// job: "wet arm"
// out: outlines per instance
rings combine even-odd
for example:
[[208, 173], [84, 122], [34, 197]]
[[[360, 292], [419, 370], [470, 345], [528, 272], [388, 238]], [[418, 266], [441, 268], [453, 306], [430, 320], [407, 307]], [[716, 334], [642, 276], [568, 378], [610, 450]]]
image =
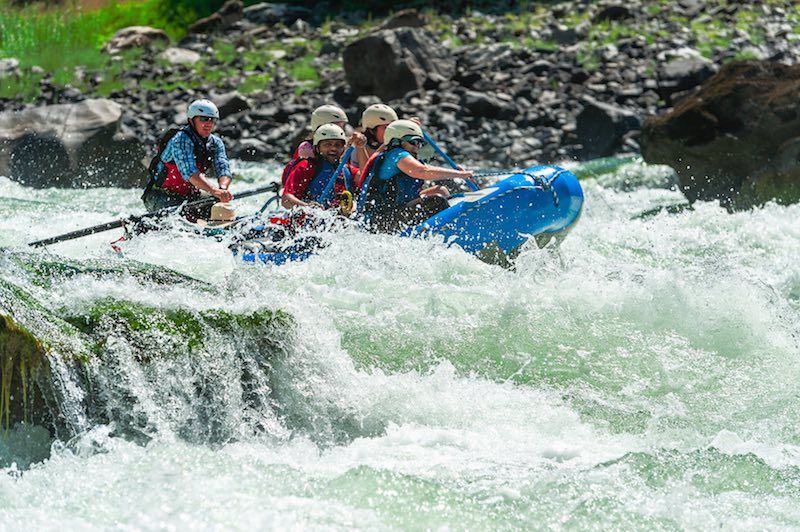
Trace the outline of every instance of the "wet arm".
[[427, 165], [420, 162], [410, 156], [406, 156], [398, 161], [397, 166], [400, 171], [411, 177], [427, 181], [445, 180], [458, 178], [467, 179], [471, 178], [472, 172], [432, 166]]

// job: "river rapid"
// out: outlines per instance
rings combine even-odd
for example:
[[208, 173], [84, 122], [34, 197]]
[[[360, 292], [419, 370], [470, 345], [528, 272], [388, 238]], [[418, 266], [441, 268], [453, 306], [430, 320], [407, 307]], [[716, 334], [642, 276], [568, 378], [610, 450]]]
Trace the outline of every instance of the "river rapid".
[[[149, 292], [133, 282], [84, 279], [54, 287], [48, 297], [62, 307], [78, 307], [98, 298], [118, 297], [155, 306], [246, 310], [284, 309], [295, 318], [296, 329], [289, 355], [274, 366], [273, 391], [281, 413], [264, 412], [263, 429], [218, 442], [195, 441], [156, 423], [146, 444], [117, 436], [112, 425], [96, 425], [71, 440], [51, 443], [41, 429], [17, 427], [0, 439], [0, 529], [298, 529], [347, 530], [442, 529], [467, 530], [554, 529], [800, 529], [800, 206], [775, 206], [732, 214], [715, 204], [699, 202], [693, 210], [639, 217], [643, 211], [684, 201], [680, 193], [668, 188], [672, 171], [635, 162], [583, 182], [586, 201], [580, 221], [558, 250], [524, 249], [512, 270], [488, 264], [436, 240], [405, 239], [346, 230], [331, 236], [331, 245], [309, 261], [276, 267], [237, 264], [223, 243], [187, 233], [149, 233], [121, 245], [124, 259], [159, 264], [218, 286], [214, 294], [187, 286]], [[138, 191], [118, 189], [32, 190], [0, 177], [0, 247], [23, 249], [28, 242], [141, 211]], [[120, 235], [114, 231], [52, 246], [52, 253], [80, 259], [121, 260], [107, 243]], [[239, 165], [249, 188], [275, 179], [276, 167]], [[263, 197], [239, 201], [239, 213], [253, 212]], [[25, 464], [25, 454], [49, 453], [49, 459]], [[220, 412], [229, 421], [236, 412]]]

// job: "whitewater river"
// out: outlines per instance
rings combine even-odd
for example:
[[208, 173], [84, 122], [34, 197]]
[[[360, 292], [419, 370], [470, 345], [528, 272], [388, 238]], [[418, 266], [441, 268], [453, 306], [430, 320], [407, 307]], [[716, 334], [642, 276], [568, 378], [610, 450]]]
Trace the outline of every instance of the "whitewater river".
[[[370, 235], [351, 230], [335, 235], [325, 252], [305, 262], [276, 267], [237, 265], [223, 243], [184, 233], [151, 233], [122, 244], [123, 259], [160, 264], [217, 286], [213, 292], [187, 286], [147, 289], [133, 280], [81, 278], [55, 286], [42, 298], [54, 308], [77, 308], [108, 297], [168, 308], [250, 310], [284, 309], [295, 318], [295, 333], [287, 356], [274, 364], [270, 394], [276, 409], [265, 406], [257, 429], [234, 400], [212, 413], [236, 435], [217, 442], [188, 437], [176, 429], [178, 414], [151, 389], [131, 393], [127, 407], [148, 413], [149, 442], [116, 436], [113, 423], [89, 426], [84, 434], [53, 444], [47, 461], [24, 465], [25, 452], [52, 445], [40, 429], [10, 430], [4, 438], [18, 441], [14, 451], [0, 439], [0, 529], [250, 530], [255, 528], [345, 530], [666, 529], [800, 529], [800, 206], [772, 206], [731, 215], [711, 202], [676, 214], [635, 217], [650, 208], [682, 202], [681, 194], [667, 188], [671, 172], [634, 163], [583, 183], [587, 201], [581, 220], [557, 252], [525, 249], [513, 270], [487, 264], [439, 242]], [[21, 250], [26, 242], [141, 211], [137, 190], [33, 191], [0, 177], [0, 246]], [[107, 243], [120, 235], [115, 231], [53, 246], [52, 253], [79, 259], [120, 260]], [[248, 188], [269, 181], [275, 167], [243, 167]], [[225, 349], [237, 339], [223, 337], [208, 363], [224, 368]], [[253, 212], [260, 198], [240, 201], [239, 212]], [[136, 391], [137, 374], [124, 375]]]

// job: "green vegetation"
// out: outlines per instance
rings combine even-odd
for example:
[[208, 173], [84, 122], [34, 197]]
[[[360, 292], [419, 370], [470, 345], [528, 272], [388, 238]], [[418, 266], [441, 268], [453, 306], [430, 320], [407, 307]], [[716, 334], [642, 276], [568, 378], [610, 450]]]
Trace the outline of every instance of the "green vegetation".
[[84, 11], [78, 8], [54, 9], [42, 9], [36, 5], [16, 9], [0, 2], [0, 56], [18, 58], [23, 68], [36, 65], [50, 72], [79, 65], [92, 69], [106, 67], [108, 58], [99, 51], [103, 44], [120, 28], [133, 25], [152, 25], [163, 29], [174, 38], [183, 35], [183, 25], [173, 25], [165, 21], [162, 5], [159, 0], [139, 0], [130, 2], [113, 1], [101, 9]]
[[[101, 46], [120, 28], [131, 25], [147, 25], [164, 29], [173, 40], [181, 38], [189, 24], [219, 8], [224, 0], [113, 0], [96, 10], [81, 10], [74, 1], [67, 7], [42, 7], [45, 2], [35, 2], [27, 7], [12, 7], [8, 0], [0, 0], [0, 57], [14, 57], [20, 60], [21, 73], [0, 79], [0, 98], [20, 98], [29, 102], [39, 96], [41, 80], [47, 77], [57, 88], [71, 85], [89, 95], [107, 96], [135, 82], [126, 78], [126, 73], [140, 61], [142, 52], [135, 50], [114, 58], [100, 52]], [[359, 36], [371, 30], [381, 21], [378, 17], [404, 7], [417, 7], [428, 20], [428, 27], [440, 41], [453, 48], [489, 40], [507, 43], [516, 48], [556, 51], [559, 45], [553, 40], [540, 36], [544, 23], [559, 1], [490, 2], [486, 1], [468, 1], [456, 12], [450, 3], [411, 0], [391, 3], [375, 0], [332, 0], [328, 16], [319, 31], [325, 36], [341, 26], [335, 15], [346, 9], [368, 13], [359, 25]], [[321, 70], [341, 68], [341, 62], [320, 66], [314, 63], [323, 42], [301, 38], [263, 43], [253, 37], [243, 52], [235, 44], [220, 37], [212, 44], [213, 55], [192, 66], [173, 66], [161, 58], [155, 61], [168, 73], [137, 81], [141, 87], [151, 90], [171, 90], [181, 87], [194, 89], [217, 84], [232, 77], [240, 78], [242, 92], [257, 92], [275, 80], [279, 68], [298, 83], [295, 91], [299, 94], [319, 86]], [[590, 71], [603, 64], [602, 47], [640, 36], [649, 44], [678, 35], [687, 36], [688, 44], [708, 58], [729, 47], [735, 32], [744, 32], [755, 47], [766, 39], [757, 11], [742, 5], [736, 12], [734, 24], [725, 25], [717, 19], [702, 16], [691, 20], [675, 11], [670, 0], [651, 0], [644, 8], [652, 19], [592, 22], [589, 7], [555, 11], [558, 22], [569, 28], [588, 27], [588, 35], [578, 43], [577, 62]], [[787, 9], [786, 22], [800, 35], [800, 12]], [[755, 58], [754, 52], [741, 52], [736, 59]], [[299, 0], [292, 3], [314, 8], [312, 0]], [[465, 35], [458, 28], [465, 25], [475, 33]], [[712, 0], [716, 5], [729, 6], [728, 0]], [[245, 5], [255, 4], [258, 0], [244, 0]], [[769, 0], [777, 5], [785, 0]]]
[[43, 9], [36, 4], [22, 8], [14, 8], [0, 2], [0, 57], [13, 57], [19, 59], [22, 72], [21, 76], [6, 76], [0, 83], [0, 97], [21, 97], [26, 100], [33, 100], [39, 94], [39, 82], [44, 76], [39, 69], [52, 74], [55, 84], [64, 86], [71, 83], [81, 88], [86, 88], [75, 75], [75, 68], [79, 66], [88, 74], [103, 73], [103, 78], [96, 90], [97, 94], [106, 95], [123, 87], [117, 78], [128, 63], [114, 63], [107, 55], [100, 52], [102, 45], [120, 28], [132, 25], [153, 25], [164, 29], [176, 38], [184, 31], [164, 20], [163, 7], [160, 0], [141, 0], [129, 2], [113, 1], [101, 9], [84, 11], [73, 7], [62, 9]]
[[43, 73], [39, 73], [28, 70], [23, 72], [21, 76], [6, 76], [0, 80], [0, 98], [20, 98], [25, 101], [30, 101], [36, 98], [39, 93], [39, 84], [44, 75]]
[[146, 362], [150, 352], [146, 347], [156, 337], [168, 342], [173, 341], [176, 349], [186, 347], [190, 353], [204, 348], [206, 340], [204, 331], [210, 327], [230, 333], [251, 335], [258, 331], [264, 335], [263, 341], [272, 341], [290, 325], [291, 320], [288, 314], [280, 311], [260, 310], [248, 315], [236, 315], [222, 310], [208, 310], [196, 312], [182, 308], [168, 309], [161, 309], [134, 302], [107, 298], [93, 302], [91, 306], [73, 315], [66, 315], [65, 320], [82, 332], [90, 335], [97, 339], [96, 350], [100, 351], [105, 343], [108, 335], [104, 333], [110, 330], [117, 331], [120, 326], [125, 329], [125, 336], [135, 343], [141, 343], [142, 349], [136, 351], [141, 361]]

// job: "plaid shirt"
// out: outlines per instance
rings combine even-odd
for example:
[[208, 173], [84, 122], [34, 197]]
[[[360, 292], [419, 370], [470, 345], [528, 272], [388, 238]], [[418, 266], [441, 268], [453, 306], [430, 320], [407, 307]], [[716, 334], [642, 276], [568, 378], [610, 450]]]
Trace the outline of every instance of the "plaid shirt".
[[[195, 158], [193, 141], [186, 132], [181, 131], [171, 138], [162, 154], [158, 170], [160, 173], [164, 162], [174, 162], [178, 169], [184, 181], [188, 181], [191, 176], [199, 171]], [[208, 143], [214, 151], [214, 167], [216, 178], [226, 176], [231, 177], [231, 170], [223, 142], [217, 135], [211, 134], [208, 139]]]

